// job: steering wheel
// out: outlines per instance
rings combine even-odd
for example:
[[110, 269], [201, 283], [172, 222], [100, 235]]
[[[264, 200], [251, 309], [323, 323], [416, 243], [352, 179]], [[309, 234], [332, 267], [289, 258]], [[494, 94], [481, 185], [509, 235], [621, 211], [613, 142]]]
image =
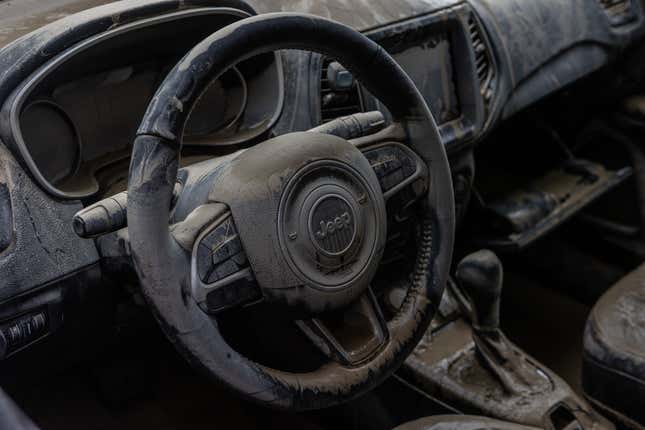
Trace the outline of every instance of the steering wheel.
[[[452, 184], [447, 158], [431, 112], [410, 78], [380, 46], [354, 30], [336, 22], [309, 15], [280, 13], [262, 15], [242, 20], [218, 31], [194, 47], [171, 71], [151, 101], [135, 138], [129, 176], [127, 214], [132, 255], [144, 295], [166, 335], [191, 363], [248, 399], [277, 408], [302, 410], [326, 407], [355, 397], [371, 389], [390, 375], [412, 351], [430, 324], [442, 295], [452, 254], [455, 218]], [[216, 163], [211, 171], [207, 200], [193, 203], [192, 211], [182, 222], [168, 226], [184, 128], [193, 106], [212, 81], [243, 59], [280, 49], [310, 50], [337, 59], [392, 112], [393, 124], [380, 132], [351, 140], [316, 132], [289, 133], [258, 144]], [[217, 311], [235, 312], [236, 308], [260, 298], [278, 312], [292, 311], [302, 330], [327, 357], [319, 369], [302, 374], [271, 368], [248, 359], [232, 348], [219, 331]], [[384, 316], [370, 286], [386, 246], [387, 226], [386, 201], [403, 189], [420, 190], [415, 263], [406, 280], [407, 294], [389, 319]], [[348, 332], [340, 335], [324, 323], [328, 313], [351, 315]]]

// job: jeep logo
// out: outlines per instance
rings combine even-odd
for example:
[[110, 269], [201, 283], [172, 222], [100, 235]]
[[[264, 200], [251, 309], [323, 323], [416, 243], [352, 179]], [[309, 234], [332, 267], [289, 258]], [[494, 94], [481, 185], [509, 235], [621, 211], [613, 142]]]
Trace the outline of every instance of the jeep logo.
[[347, 211], [343, 213], [333, 218], [334, 219], [320, 221], [320, 229], [314, 234], [320, 239], [324, 239], [329, 236], [333, 236], [338, 231], [350, 226], [351, 222], [351, 216]]

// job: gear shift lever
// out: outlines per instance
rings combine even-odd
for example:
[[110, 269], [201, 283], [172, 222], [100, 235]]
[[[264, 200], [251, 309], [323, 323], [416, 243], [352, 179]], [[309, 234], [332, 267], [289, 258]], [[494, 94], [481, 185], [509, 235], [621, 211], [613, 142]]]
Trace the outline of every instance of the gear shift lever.
[[503, 277], [503, 271], [501, 262], [495, 254], [488, 250], [480, 250], [464, 258], [457, 267], [456, 275], [459, 285], [470, 303], [472, 310], [473, 328], [478, 331], [489, 331], [499, 329], [499, 314]]
[[471, 321], [473, 329], [472, 335], [475, 343], [479, 358], [497, 378], [505, 390], [512, 394], [518, 394], [527, 393], [546, 383], [545, 379], [538, 373], [536, 368], [528, 363], [525, 355], [512, 343], [505, 336], [499, 328], [499, 318], [501, 295], [503, 279], [503, 270], [501, 262], [495, 254], [488, 250], [481, 250], [465, 257], [458, 265], [456, 273], [458, 292], [457, 296], [461, 296], [462, 305], [470, 309]]

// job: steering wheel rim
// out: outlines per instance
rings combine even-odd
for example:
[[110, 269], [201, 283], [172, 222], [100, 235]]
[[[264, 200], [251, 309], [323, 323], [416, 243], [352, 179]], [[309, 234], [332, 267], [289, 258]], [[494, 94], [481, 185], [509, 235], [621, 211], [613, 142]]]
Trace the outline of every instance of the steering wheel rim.
[[[134, 144], [128, 186], [128, 222], [132, 254], [144, 295], [167, 336], [190, 362], [249, 399], [278, 408], [303, 410], [325, 407], [354, 398], [372, 388], [392, 373], [413, 350], [432, 319], [443, 292], [451, 259], [454, 236], [454, 201], [448, 161], [434, 120], [424, 100], [408, 76], [380, 46], [351, 28], [323, 18], [303, 14], [277, 13], [258, 16], [239, 21], [213, 34], [197, 45], [173, 68], [153, 98], [140, 125]], [[402, 125], [409, 144], [428, 166], [430, 185], [424, 204], [426, 211], [419, 253], [412, 284], [399, 314], [391, 323], [392, 336], [387, 345], [369, 362], [360, 366], [346, 367], [331, 362], [313, 372], [298, 374], [268, 368], [249, 360], [230, 347], [219, 332], [216, 320], [203, 313], [191, 298], [186, 279], [176, 268], [186, 264], [178, 250], [179, 246], [169, 233], [168, 221], [184, 127], [191, 109], [208, 84], [233, 65], [250, 57], [279, 49], [300, 49], [318, 52], [338, 60], [373, 94], [387, 106], [396, 121]]]

